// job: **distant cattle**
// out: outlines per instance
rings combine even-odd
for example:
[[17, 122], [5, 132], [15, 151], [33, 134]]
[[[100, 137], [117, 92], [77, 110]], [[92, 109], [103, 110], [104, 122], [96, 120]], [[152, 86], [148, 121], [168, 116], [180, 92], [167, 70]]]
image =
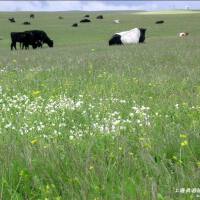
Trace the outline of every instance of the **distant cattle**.
[[74, 27], [78, 27], [78, 25], [79, 24], [75, 23], [71, 26]]
[[143, 43], [145, 39], [145, 35], [146, 29], [142, 28], [135, 28], [133, 29], [128, 31], [118, 32], [120, 33], [115, 33], [109, 41], [109, 45], [115, 45], [132, 44]]
[[95, 18], [97, 19], [103, 19], [103, 15], [100, 15]]
[[35, 15], [34, 14], [30, 14], [30, 18], [34, 19], [35, 17]]
[[79, 22], [82, 23], [88, 23], [92, 21], [88, 19], [87, 19], [83, 19]]
[[62, 16], [57, 17], [61, 20], [64, 19]]
[[163, 24], [165, 22], [162, 20], [158, 21], [156, 21], [155, 24]]
[[25, 49], [23, 48], [28, 49], [29, 47], [30, 44], [34, 50], [36, 48], [38, 47], [42, 47], [42, 46], [45, 42], [49, 47], [53, 47], [53, 40], [50, 39], [44, 31], [38, 30], [30, 30], [32, 31], [16, 32], [11, 32], [11, 50], [13, 50], [13, 48], [17, 49], [16, 47], [16, 43], [19, 42], [20, 44], [20, 48]]
[[187, 32], [181, 32], [180, 34], [179, 32], [179, 37], [185, 37], [189, 35], [189, 33]]
[[31, 23], [27, 21], [23, 22], [22, 24], [26, 25], [30, 25]]
[[83, 17], [89, 18], [90, 16], [91, 15], [86, 15]]
[[13, 17], [8, 19], [11, 23], [15, 23], [16, 22], [14, 18]]
[[119, 24], [120, 22], [121, 21], [117, 19], [112, 21], [115, 22], [113, 23]]

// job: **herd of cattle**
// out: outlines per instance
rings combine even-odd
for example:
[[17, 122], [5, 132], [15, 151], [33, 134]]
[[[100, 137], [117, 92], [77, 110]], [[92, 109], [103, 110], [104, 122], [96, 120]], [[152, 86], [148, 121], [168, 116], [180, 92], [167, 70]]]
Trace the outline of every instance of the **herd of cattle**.
[[[16, 21], [14, 17], [10, 18], [7, 19], [12, 23], [15, 23]], [[25, 25], [29, 25], [32, 24], [28, 21], [26, 21], [21, 24]], [[31, 18], [34, 19], [35, 17], [35, 15], [34, 14], [30, 14], [29, 18], [30, 16], [30, 20]]]
[[[39, 47], [42, 48], [43, 44], [47, 44], [49, 47], [53, 47], [53, 40], [51, 40], [45, 32], [41, 30], [28, 30], [30, 31], [18, 32], [11, 32], [11, 50], [15, 49], [16, 50], [17, 49], [16, 44], [19, 43], [21, 49], [29, 49], [29, 46], [32, 46], [33, 50]], [[108, 42], [109, 46], [113, 45], [134, 44], [140, 43], [144, 43], [146, 30], [145, 28], [135, 28], [130, 30], [117, 33], [114, 34]], [[80, 20], [80, 23], [86, 23], [91, 22], [90, 17], [90, 15], [86, 14], [83, 19]], [[181, 32], [183, 33], [179, 33], [179, 37], [184, 37], [190, 34], [186, 32]], [[165, 20], [160, 20], [155, 22], [155, 24], [163, 24]], [[115, 23], [118, 24], [120, 23], [120, 19], [116, 19], [112, 21]], [[14, 18], [13, 17], [8, 19], [12, 23], [16, 22]], [[95, 18], [97, 19], [104, 19], [103, 15], [100, 15]], [[74, 23], [73, 25], [72, 23], [72, 27], [78, 27], [78, 23]], [[35, 14], [30, 14], [30, 18], [35, 18]], [[28, 25], [31, 23], [29, 22], [23, 22], [24, 25]], [[60, 19], [65, 19], [61, 16], [57, 17]]]
[[[88, 14], [84, 16], [84, 19], [82, 19], [81, 18], [80, 23], [90, 23], [91, 21], [92, 20], [88, 18], [90, 18], [90, 14], [89, 16]], [[104, 18], [103, 15], [99, 15], [95, 18], [98, 19], [103, 19]], [[73, 25], [72, 23], [72, 27], [78, 27], [78, 23], [74, 23]]]

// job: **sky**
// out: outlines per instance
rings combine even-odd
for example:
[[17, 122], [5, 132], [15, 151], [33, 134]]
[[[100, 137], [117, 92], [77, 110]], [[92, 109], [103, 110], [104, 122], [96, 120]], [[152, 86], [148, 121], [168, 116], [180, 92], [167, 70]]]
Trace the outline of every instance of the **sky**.
[[145, 10], [149, 11], [156, 10], [161, 10], [184, 9], [200, 9], [200, 1], [44, 1], [46, 0], [40, 1], [2, 1], [0, 0], [0, 11], [68, 11], [73, 10], [92, 11], [115, 10]]

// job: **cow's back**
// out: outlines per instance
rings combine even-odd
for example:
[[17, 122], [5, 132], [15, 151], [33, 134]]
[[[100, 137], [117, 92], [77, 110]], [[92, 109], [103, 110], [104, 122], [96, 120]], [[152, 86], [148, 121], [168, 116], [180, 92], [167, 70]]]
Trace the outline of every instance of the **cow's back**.
[[134, 28], [136, 29], [133, 29], [129, 31], [123, 32], [123, 34], [121, 34], [121, 40], [123, 44], [139, 43], [140, 34], [140, 30], [138, 28]]

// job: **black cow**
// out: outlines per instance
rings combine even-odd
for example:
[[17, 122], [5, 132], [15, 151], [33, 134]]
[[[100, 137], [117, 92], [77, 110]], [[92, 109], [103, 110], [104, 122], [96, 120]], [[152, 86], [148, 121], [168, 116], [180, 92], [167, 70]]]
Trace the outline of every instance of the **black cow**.
[[30, 25], [31, 23], [27, 21], [26, 21], [21, 24], [25, 25]]
[[74, 27], [78, 27], [78, 25], [79, 24], [75, 23], [71, 26]]
[[103, 19], [103, 15], [100, 15], [95, 18], [97, 19]]
[[57, 17], [61, 20], [64, 18], [61, 16]]
[[165, 22], [162, 20], [158, 21], [156, 21], [155, 24], [161, 24]]
[[26, 35], [24, 32], [11, 32], [11, 49], [12, 51], [14, 46], [15, 50], [18, 49], [16, 47], [16, 43], [19, 42], [20, 44], [20, 48], [21, 48], [23, 43], [24, 43]]
[[83, 17], [88, 18], [90, 17], [90, 15], [86, 15]]
[[87, 19], [83, 19], [79, 22], [82, 23], [88, 23], [92, 21], [88, 19]]
[[25, 31], [26, 35], [27, 35], [26, 38], [26, 42], [25, 46], [30, 45], [32, 45], [34, 49], [34, 46], [36, 46], [36, 48], [40, 46], [41, 48], [44, 43], [48, 45], [49, 47], [53, 47], [53, 40], [50, 39], [44, 31], [38, 30], [32, 30], [28, 31]]
[[11, 23], [15, 23], [16, 22], [14, 18], [13, 17], [8, 19]]
[[53, 40], [50, 39], [44, 31], [38, 30], [30, 30], [32, 31], [18, 32], [12, 32], [11, 35], [11, 41], [12, 39], [11, 46], [11, 50], [13, 50], [13, 46], [16, 50], [16, 43], [19, 42], [20, 44], [20, 48], [25, 49], [23, 48], [28, 49], [29, 47], [30, 44], [34, 50], [36, 48], [38, 47], [41, 47], [42, 49], [42, 46], [45, 42], [49, 47], [53, 47]]
[[35, 15], [34, 14], [30, 14], [30, 18], [34, 19], [35, 17]]

